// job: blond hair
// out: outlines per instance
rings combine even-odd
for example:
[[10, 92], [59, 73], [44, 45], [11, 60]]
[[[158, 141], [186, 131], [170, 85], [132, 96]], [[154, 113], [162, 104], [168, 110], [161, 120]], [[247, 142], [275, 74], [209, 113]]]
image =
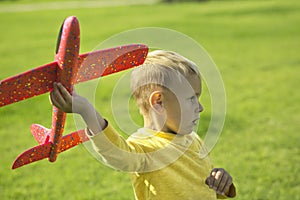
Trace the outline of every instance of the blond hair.
[[[134, 69], [131, 75], [131, 91], [134, 98], [139, 108], [142, 115], [144, 115], [148, 113], [150, 106], [149, 102], [149, 98], [152, 92], [158, 89], [167, 89], [171, 81], [178, 81], [178, 84], [183, 77], [187, 77], [189, 75], [197, 75], [200, 79], [200, 73], [196, 64], [184, 57], [176, 53], [171, 51], [159, 50], [155, 50], [148, 54], [144, 64]], [[174, 74], [175, 76], [177, 80], [174, 80]]]

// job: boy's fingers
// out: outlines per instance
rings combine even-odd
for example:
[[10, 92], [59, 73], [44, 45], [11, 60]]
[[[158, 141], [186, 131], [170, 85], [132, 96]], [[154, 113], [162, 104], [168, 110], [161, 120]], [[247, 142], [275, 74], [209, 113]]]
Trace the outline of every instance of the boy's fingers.
[[52, 99], [53, 98], [59, 105], [63, 105], [65, 104], [65, 100], [62, 95], [60, 89], [57, 84], [54, 84], [54, 89], [52, 93], [53, 95]]
[[219, 191], [220, 193], [224, 193], [227, 191], [224, 191], [226, 187], [228, 182], [229, 182], [229, 175], [226, 173], [224, 173], [220, 182], [219, 183], [217, 191]]
[[[214, 186], [215, 182], [216, 176], [219, 170], [218, 168], [214, 168], [211, 172], [210, 177], [211, 177], [211, 181], [210, 182], [211, 186]], [[219, 174], [218, 175], [219, 177]]]
[[61, 95], [65, 102], [71, 102], [72, 100], [72, 98], [70, 94], [64, 86], [60, 83], [58, 83], [57, 86], [61, 94]]
[[217, 170], [219, 171], [212, 173], [213, 178], [214, 177], [212, 185], [214, 190], [217, 190], [215, 191], [219, 190], [219, 186], [222, 180], [224, 174], [221, 170]]
[[213, 188], [213, 185], [215, 177], [214, 177], [217, 171], [216, 167], [215, 169], [212, 170], [209, 177], [205, 180], [205, 183], [211, 188]]
[[210, 177], [209, 177], [205, 180], [205, 184], [209, 186], [210, 186]]
[[[219, 169], [215, 168], [211, 171], [210, 178], [211, 176], [212, 180], [213, 181], [215, 177], [217, 172], [219, 171], [217, 170]], [[210, 183], [212, 184], [213, 182]]]
[[226, 184], [223, 189], [223, 193], [224, 193], [228, 192], [232, 184], [232, 179], [233, 178], [229, 177]]
[[56, 83], [54, 83], [54, 87], [52, 92], [50, 93], [50, 97], [52, 102], [54, 106], [61, 110], [65, 110], [64, 109], [66, 105], [66, 101], [63, 97], [60, 90], [59, 85]]
[[61, 106], [60, 105], [54, 96], [54, 94], [52, 91], [50, 94], [50, 98], [52, 105], [60, 109]]

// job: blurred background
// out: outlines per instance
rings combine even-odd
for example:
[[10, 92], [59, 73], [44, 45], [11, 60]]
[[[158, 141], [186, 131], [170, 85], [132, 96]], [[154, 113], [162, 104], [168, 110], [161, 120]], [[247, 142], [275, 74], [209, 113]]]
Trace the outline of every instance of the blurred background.
[[[49, 0], [19, 0], [5, 1], [1, 0], [0, 7], [0, 80], [52, 61], [54, 57], [57, 36], [62, 20], [71, 15], [75, 15], [79, 20], [81, 28], [81, 53], [91, 51], [100, 43], [115, 34], [136, 28], [151, 27], [158, 27], [171, 29], [187, 35], [203, 46], [215, 62], [222, 76], [226, 91], [226, 119], [222, 133], [216, 145], [210, 154], [215, 167], [223, 167], [230, 172], [237, 187], [237, 199], [244, 200], [300, 199], [299, 152], [300, 107], [299, 103], [300, 65], [299, 51], [300, 47], [300, 2], [295, 0], [277, 1], [239, 1], [225, 0], [221, 1], [207, 0], [126, 0], [72, 1], [66, 0], [54, 2]], [[134, 198], [128, 174], [116, 171], [100, 163], [92, 157], [83, 145], [74, 148], [59, 155], [56, 162], [50, 163], [46, 159], [11, 171], [11, 166], [14, 160], [20, 153], [37, 144], [29, 131], [30, 124], [37, 123], [51, 127], [51, 107], [47, 94], [27, 100], [0, 108], [0, 199], [8, 200], [23, 199], [79, 199], [127, 200]], [[103, 78], [103, 87], [99, 87], [97, 108], [109, 119], [111, 118], [110, 95], [118, 76]], [[199, 132], [201, 136], [209, 124], [210, 116], [210, 99], [209, 94], [205, 88], [201, 100], [203, 105], [208, 108], [202, 113]], [[69, 114], [65, 134], [75, 130], [73, 117]]]

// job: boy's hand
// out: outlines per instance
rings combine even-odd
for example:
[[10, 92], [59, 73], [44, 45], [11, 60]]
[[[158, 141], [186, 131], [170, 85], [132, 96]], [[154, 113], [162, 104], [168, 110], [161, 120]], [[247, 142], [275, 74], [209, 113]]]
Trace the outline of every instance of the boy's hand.
[[53, 105], [55, 106], [62, 111], [68, 113], [76, 113], [81, 114], [82, 110], [83, 111], [87, 101], [86, 99], [78, 95], [74, 92], [73, 95], [73, 97], [61, 83], [54, 83], [54, 87], [52, 92], [50, 94], [50, 99]]
[[205, 182], [211, 189], [215, 190], [218, 195], [220, 195], [228, 197], [235, 197], [236, 194], [234, 184], [233, 186], [232, 178], [228, 172], [221, 168], [216, 168], [212, 170], [209, 177], [207, 178]]
[[75, 113], [80, 114], [86, 123], [89, 129], [93, 133], [98, 133], [105, 129], [107, 125], [107, 121], [103, 118], [88, 101], [87, 99], [78, 95], [77, 95], [74, 91], [72, 96], [61, 83], [54, 83], [54, 87], [52, 92], [50, 93], [50, 97], [52, 104], [62, 111], [66, 113]]

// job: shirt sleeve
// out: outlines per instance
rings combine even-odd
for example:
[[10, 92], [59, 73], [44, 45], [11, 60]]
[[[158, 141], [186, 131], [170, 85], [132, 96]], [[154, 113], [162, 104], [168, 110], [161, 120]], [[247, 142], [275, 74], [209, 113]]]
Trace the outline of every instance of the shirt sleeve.
[[96, 153], [100, 155], [105, 164], [110, 166], [118, 170], [129, 172], [133, 172], [141, 170], [144, 166], [145, 162], [145, 158], [143, 155], [143, 150], [141, 146], [137, 144], [130, 142], [126, 141], [126, 139], [119, 134], [109, 123], [106, 128], [102, 132], [94, 134], [93, 132], [91, 135], [90, 130], [86, 129], [86, 133], [90, 140]]

